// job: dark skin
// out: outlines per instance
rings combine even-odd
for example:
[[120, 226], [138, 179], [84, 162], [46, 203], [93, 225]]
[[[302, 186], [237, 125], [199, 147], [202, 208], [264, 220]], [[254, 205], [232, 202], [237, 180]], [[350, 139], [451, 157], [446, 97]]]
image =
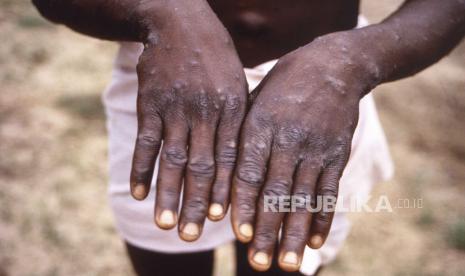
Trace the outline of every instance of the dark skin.
[[[223, 218], [231, 200], [233, 229], [239, 241], [250, 242], [249, 261], [256, 270], [268, 270], [279, 230], [283, 224], [278, 263], [284, 270], [295, 271], [300, 267], [305, 244], [316, 249], [322, 246], [328, 234], [333, 216], [332, 212], [312, 213], [299, 209], [294, 213], [264, 213], [262, 196], [295, 194], [313, 197], [321, 195], [337, 196], [338, 183], [349, 156], [352, 136], [358, 120], [358, 106], [360, 99], [379, 84], [409, 76], [432, 64], [448, 53], [465, 35], [465, 0], [410, 0], [384, 21], [366, 28], [355, 30], [359, 1], [336, 0], [328, 1], [297, 0], [293, 1], [261, 0], [251, 1], [157, 0], [136, 1], [124, 0], [89, 0], [85, 1], [33, 0], [44, 16], [55, 22], [62, 23], [80, 32], [99, 38], [142, 42], [146, 46], [138, 65], [139, 88], [138, 107], [139, 127], [131, 175], [131, 192], [139, 201], [146, 197], [153, 173], [154, 162], [160, 151], [161, 162], [157, 182], [157, 202], [155, 210], [155, 222], [160, 228], [171, 229], [177, 224], [181, 239], [192, 241], [200, 236], [205, 217], [215, 220]], [[247, 86], [241, 64], [250, 67], [275, 58], [280, 60], [250, 97], [253, 101], [247, 114]], [[184, 200], [179, 218], [177, 212], [180, 189], [184, 179]]]

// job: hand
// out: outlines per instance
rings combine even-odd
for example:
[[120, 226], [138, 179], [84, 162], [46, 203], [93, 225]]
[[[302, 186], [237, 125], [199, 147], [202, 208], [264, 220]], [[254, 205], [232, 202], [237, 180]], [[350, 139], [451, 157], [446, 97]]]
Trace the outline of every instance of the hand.
[[185, 9], [175, 7], [175, 14], [164, 21], [165, 28], [151, 36], [140, 58], [137, 68], [139, 87], [137, 104], [138, 116], [138, 132], [131, 173], [131, 192], [136, 199], [141, 200], [147, 196], [152, 179], [156, 159], [163, 140], [158, 174], [155, 213], [155, 222], [161, 229], [172, 229], [177, 223], [179, 202], [182, 183], [184, 184], [182, 209], [179, 220], [179, 235], [183, 240], [190, 241], [196, 240], [200, 236], [207, 212], [210, 220], [219, 220], [223, 218], [229, 204], [230, 184], [236, 159], [239, 131], [245, 114], [248, 89], [242, 65], [238, 58], [230, 36], [211, 10], [205, 1], [195, 1]]
[[[348, 32], [327, 35], [281, 58], [255, 91], [256, 98], [246, 118], [242, 128], [238, 162], [233, 180], [232, 201], [232, 223], [237, 238], [243, 242], [251, 242], [249, 253], [249, 262], [256, 270], [267, 270], [271, 264], [274, 249], [282, 222], [283, 226], [279, 251], [279, 264], [282, 269], [290, 271], [299, 270], [305, 244], [315, 249], [321, 247], [329, 232], [334, 210], [322, 210], [318, 212], [309, 212], [305, 203], [314, 205], [318, 197], [337, 198], [338, 183], [350, 154], [352, 136], [358, 121], [359, 99], [372, 88], [376, 80], [376, 75], [370, 73], [373, 68], [367, 56], [359, 56], [360, 46], [355, 38]], [[265, 212], [265, 207], [279, 208], [278, 203], [287, 195], [297, 196], [296, 210], [287, 214], [269, 208]]]

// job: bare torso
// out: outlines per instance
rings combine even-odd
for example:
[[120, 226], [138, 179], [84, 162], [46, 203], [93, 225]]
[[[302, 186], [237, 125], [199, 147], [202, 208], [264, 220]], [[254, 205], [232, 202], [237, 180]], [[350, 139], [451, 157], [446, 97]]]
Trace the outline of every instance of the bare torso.
[[243, 63], [246, 67], [251, 67], [272, 59], [278, 58], [295, 49], [308, 43], [318, 36], [337, 31], [350, 29], [356, 26], [359, 6], [359, 0], [330, 0], [326, 1], [314, 0], [293, 0], [289, 1], [277, 0], [208, 0], [211, 6], [230, 33], [234, 41], [236, 48]]

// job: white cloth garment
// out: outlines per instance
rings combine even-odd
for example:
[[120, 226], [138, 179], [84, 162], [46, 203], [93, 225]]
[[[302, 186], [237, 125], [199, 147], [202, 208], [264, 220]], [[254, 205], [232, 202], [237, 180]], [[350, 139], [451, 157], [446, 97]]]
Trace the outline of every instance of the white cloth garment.
[[[211, 222], [206, 220], [202, 235], [196, 242], [189, 243], [180, 240], [176, 229], [168, 231], [159, 229], [154, 225], [153, 214], [155, 195], [154, 182], [147, 200], [140, 202], [135, 200], [131, 197], [129, 187], [129, 175], [137, 128], [136, 109], [137, 84], [136, 65], [143, 46], [137, 43], [121, 43], [121, 47], [116, 58], [111, 82], [104, 93], [103, 98], [107, 116], [107, 127], [109, 135], [109, 198], [119, 234], [126, 240], [136, 246], [153, 251], [174, 253], [179, 252], [192, 252], [212, 249], [234, 239], [229, 214], [221, 222]], [[351, 196], [363, 197], [368, 195], [373, 184], [387, 179], [391, 176], [393, 169], [386, 141], [378, 117], [372, 96], [368, 95], [361, 100], [359, 121], [353, 139], [351, 156], [340, 182], [340, 190], [339, 194], [347, 198]], [[336, 213], [330, 234], [324, 246], [318, 250], [306, 248], [301, 270], [303, 274], [312, 275], [321, 264], [325, 264], [333, 260], [344, 241], [349, 231], [350, 225], [343, 213]], [[251, 91], [256, 86], [273, 66], [276, 61], [270, 61], [251, 69], [244, 68]], [[359, 26], [366, 25], [366, 21], [362, 17], [359, 21]], [[157, 179], [158, 160], [153, 179]]]

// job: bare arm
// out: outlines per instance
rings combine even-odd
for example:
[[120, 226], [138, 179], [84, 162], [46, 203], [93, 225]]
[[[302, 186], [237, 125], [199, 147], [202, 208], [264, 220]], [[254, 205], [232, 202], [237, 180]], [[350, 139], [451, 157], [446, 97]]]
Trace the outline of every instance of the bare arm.
[[[308, 206], [315, 207], [315, 203], [336, 200], [338, 193], [339, 180], [349, 158], [353, 134], [358, 120], [359, 100], [379, 84], [409, 76], [434, 63], [450, 51], [465, 35], [465, 0], [412, 0], [406, 2], [398, 11], [381, 23], [360, 29], [328, 34], [282, 57], [276, 65], [253, 93], [256, 97], [241, 130], [241, 142], [232, 191], [232, 223], [237, 238], [244, 242], [251, 242], [249, 253], [249, 262], [255, 269], [266, 270], [270, 267], [276, 240], [281, 239], [278, 257], [281, 268], [291, 271], [299, 269], [306, 243], [315, 250], [324, 244], [329, 232], [335, 209], [308, 210]], [[295, 212], [287, 214], [280, 212], [266, 211], [265, 205], [277, 207], [279, 202], [284, 203], [287, 195], [295, 195]], [[283, 230], [280, 238], [278, 233], [283, 223]]]
[[[223, 219], [229, 205], [229, 189], [237, 152], [239, 129], [245, 115], [248, 88], [242, 66], [229, 35], [205, 0], [33, 0], [40, 12], [47, 18], [58, 23], [62, 23], [79, 32], [100, 38], [143, 42], [145, 46], [137, 67], [139, 89], [137, 102], [138, 130], [130, 179], [131, 192], [136, 199], [143, 200], [149, 193], [157, 157], [160, 152], [155, 213], [155, 222], [160, 228], [170, 229], [178, 225], [179, 236], [186, 241], [194, 241], [200, 237], [206, 216], [213, 220]], [[178, 215], [181, 189], [183, 192], [183, 207]]]
[[44, 17], [56, 23], [64, 24], [74, 30], [84, 34], [103, 39], [123, 41], [145, 41], [152, 30], [153, 32], [158, 20], [161, 21], [165, 8], [162, 8], [165, 1], [145, 1], [117, 0], [84, 0], [80, 1], [66, 0], [32, 0], [35, 6]]
[[465, 34], [465, 0], [447, 0], [443, 1], [429, 0], [408, 0], [398, 10], [381, 23], [356, 31], [365, 45], [366, 52], [373, 58], [378, 68], [378, 81], [382, 82], [395, 80], [409, 76], [420, 71], [436, 62], [452, 50], [461, 40]]

